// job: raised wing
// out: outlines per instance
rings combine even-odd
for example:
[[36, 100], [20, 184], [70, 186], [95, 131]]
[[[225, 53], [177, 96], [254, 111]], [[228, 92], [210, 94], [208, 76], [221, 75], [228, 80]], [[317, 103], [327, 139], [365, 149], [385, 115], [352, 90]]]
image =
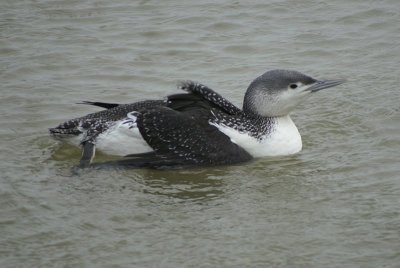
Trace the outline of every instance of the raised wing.
[[178, 88], [193, 94], [194, 95], [199, 96], [213, 104], [214, 106], [218, 107], [227, 113], [233, 115], [242, 113], [242, 110], [234, 105], [229, 101], [213, 90], [204, 85], [191, 81], [183, 81], [178, 84]]

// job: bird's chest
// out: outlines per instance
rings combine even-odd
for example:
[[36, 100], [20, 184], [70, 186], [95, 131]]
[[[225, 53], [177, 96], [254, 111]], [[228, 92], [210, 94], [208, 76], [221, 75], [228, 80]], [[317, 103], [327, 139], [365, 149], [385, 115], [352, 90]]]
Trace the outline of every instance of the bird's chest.
[[271, 132], [267, 135], [262, 138], [260, 142], [260, 146], [262, 149], [257, 153], [261, 154], [258, 156], [270, 156], [289, 155], [297, 153], [302, 150], [302, 141], [301, 136], [297, 128], [293, 122], [289, 117], [277, 119], [276, 123]]
[[210, 123], [215, 126], [222, 132], [230, 138], [233, 143], [235, 143], [246, 150], [250, 154], [254, 157], [256, 157], [290, 155], [299, 152], [302, 148], [302, 142], [300, 134], [297, 128], [289, 116], [274, 118], [265, 124], [259, 127], [258, 132], [255, 131], [256, 127], [248, 130], [247, 132], [245, 128], [240, 129], [232, 127], [222, 123]]

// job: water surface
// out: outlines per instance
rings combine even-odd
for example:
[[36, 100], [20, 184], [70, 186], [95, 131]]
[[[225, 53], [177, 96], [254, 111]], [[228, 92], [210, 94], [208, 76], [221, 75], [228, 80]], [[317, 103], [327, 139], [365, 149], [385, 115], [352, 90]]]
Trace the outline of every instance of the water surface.
[[[66, 1], [4, 1], [0, 3], [1, 111], [0, 146], [0, 267], [396, 267], [400, 261], [400, 218], [399, 207], [400, 185], [400, 94], [398, 89], [400, 73], [400, 4], [397, 0], [374, 1], [263, 1], [198, 1], [191, 3], [176, 1]], [[47, 129], [67, 119], [99, 110], [97, 108], [75, 104], [83, 100], [125, 102], [162, 97], [175, 91], [176, 80], [189, 79], [199, 81], [216, 90], [236, 104], [241, 105], [243, 94], [251, 80], [265, 71], [276, 68], [295, 69], [317, 78], [348, 79], [345, 85], [320, 92], [298, 107], [292, 116], [303, 136], [304, 150], [295, 156], [259, 159], [250, 163], [234, 166], [167, 171], [112, 169], [83, 171], [78, 176], [70, 171], [80, 157], [79, 148], [61, 144], [48, 136]], [[110, 160], [110, 156], [99, 154], [95, 161]]]

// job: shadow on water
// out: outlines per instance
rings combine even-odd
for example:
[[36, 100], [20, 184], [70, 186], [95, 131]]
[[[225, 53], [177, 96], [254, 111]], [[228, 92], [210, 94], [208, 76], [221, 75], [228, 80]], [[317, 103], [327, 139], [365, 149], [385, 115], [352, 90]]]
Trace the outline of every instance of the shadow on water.
[[227, 195], [235, 195], [247, 190], [267, 192], [284, 188], [288, 191], [306, 182], [303, 175], [311, 171], [306, 168], [311, 160], [304, 158], [301, 154], [292, 156], [264, 158], [258, 159], [245, 163], [227, 166], [205, 167], [182, 167], [174, 169], [166, 169], [162, 170], [143, 168], [130, 168], [111, 164], [114, 160], [121, 159], [121, 157], [113, 157], [98, 152], [93, 166], [86, 169], [77, 168], [81, 152], [79, 148], [70, 145], [51, 142], [41, 143], [41, 148], [46, 150], [50, 157], [45, 161], [49, 167], [47, 171], [56, 173], [58, 177], [67, 179], [63, 182], [69, 190], [89, 192], [93, 191], [108, 192], [128, 192], [133, 195], [139, 193], [182, 200], [198, 201], [202, 202], [222, 198]]
[[192, 167], [188, 168], [182, 167], [178, 169], [166, 169], [162, 170], [143, 168], [138, 168], [134, 169], [130, 168], [113, 166], [105, 166], [99, 165], [91, 169], [97, 173], [108, 174], [113, 174], [120, 179], [122, 178], [128, 182], [136, 184], [135, 188], [142, 193], [181, 200], [202, 201], [208, 201], [220, 198], [227, 192], [227, 181], [232, 177], [237, 176], [234, 171], [241, 166], [199, 167]]
[[224, 178], [229, 175], [230, 171], [223, 168], [198, 168], [186, 169], [164, 170], [160, 170], [142, 169], [134, 171], [132, 170], [126, 172], [129, 173], [135, 172], [136, 175], [140, 175], [140, 183], [146, 187], [142, 191], [149, 194], [160, 195], [181, 199], [203, 201], [215, 199], [223, 195], [225, 191], [224, 183]]
[[224, 193], [224, 178], [228, 176], [232, 172], [222, 167], [214, 168], [202, 168], [180, 169], [168, 170], [134, 169], [108, 165], [106, 166], [98, 165], [84, 169], [77, 168], [76, 164], [72, 161], [59, 161], [55, 166], [58, 176], [64, 178], [64, 183], [69, 184], [75, 190], [110, 192], [122, 192], [132, 194], [142, 193], [148, 195], [148, 194], [183, 200], [203, 201], [210, 200], [217, 198]]
[[269, 188], [277, 186], [280, 188], [284, 185], [291, 188], [296, 186], [303, 179], [301, 175], [298, 171], [302, 169], [303, 165], [303, 159], [297, 155], [290, 157], [266, 158], [254, 160], [250, 162], [235, 165], [211, 167], [182, 167], [178, 169], [161, 170], [151, 169], [132, 169], [120, 167], [115, 167], [99, 168], [101, 165], [91, 169], [102, 176], [108, 173], [120, 178], [128, 179], [136, 183], [142, 193], [184, 200], [199, 201], [207, 201], [222, 198], [227, 195], [234, 195], [238, 194], [242, 191], [252, 190], [259, 191], [268, 191]]

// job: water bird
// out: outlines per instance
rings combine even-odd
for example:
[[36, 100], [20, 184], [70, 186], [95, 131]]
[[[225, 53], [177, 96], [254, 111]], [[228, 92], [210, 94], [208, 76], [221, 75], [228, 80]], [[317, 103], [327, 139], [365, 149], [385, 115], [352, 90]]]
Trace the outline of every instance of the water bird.
[[167, 167], [193, 165], [224, 165], [244, 162], [259, 157], [288, 155], [298, 153], [302, 148], [301, 136], [289, 113], [299, 104], [315, 92], [342, 84], [344, 80], [318, 80], [296, 71], [288, 70], [272, 70], [266, 72], [252, 81], [245, 92], [242, 110], [212, 89], [202, 84], [191, 81], [183, 81], [178, 84], [178, 88], [187, 92], [167, 96], [162, 100], [148, 100], [127, 104], [96, 102], [86, 101], [82, 103], [104, 108], [104, 110], [69, 120], [49, 130], [52, 136], [83, 147], [79, 167], [86, 167], [90, 165], [97, 149], [109, 154], [127, 156], [121, 160], [117, 160], [118, 164], [134, 167], [162, 168]]

